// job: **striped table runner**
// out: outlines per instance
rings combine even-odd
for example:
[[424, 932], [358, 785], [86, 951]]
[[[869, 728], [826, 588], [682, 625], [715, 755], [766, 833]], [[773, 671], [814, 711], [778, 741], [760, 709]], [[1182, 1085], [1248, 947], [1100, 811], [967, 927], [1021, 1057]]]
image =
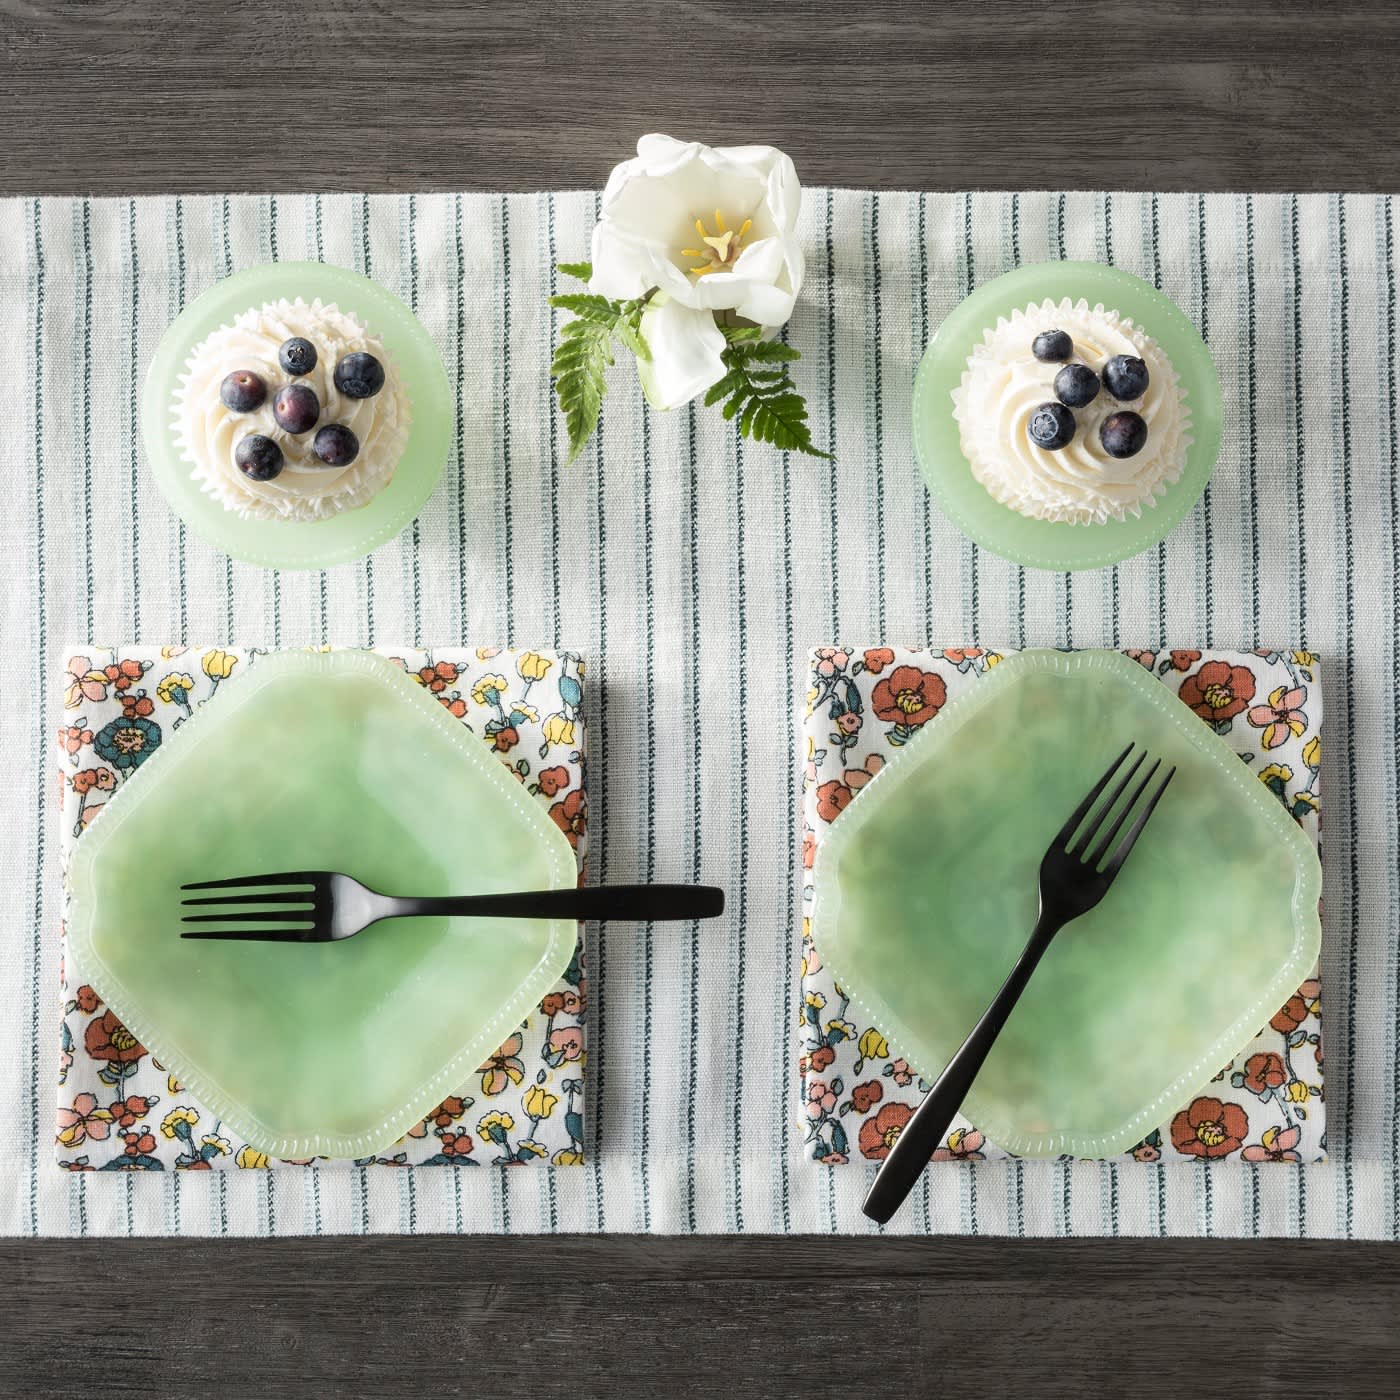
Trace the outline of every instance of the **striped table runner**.
[[[596, 446], [565, 468], [546, 375], [553, 262], [586, 256], [595, 194], [6, 200], [0, 204], [0, 381], [11, 408], [0, 451], [10, 492], [1, 530], [11, 571], [2, 610], [9, 681], [0, 729], [11, 770], [0, 794], [0, 1229], [21, 1234], [537, 1231], [862, 1231], [866, 1169], [831, 1172], [801, 1158], [797, 1102], [797, 780], [792, 763], [805, 650], [820, 642], [875, 636], [925, 644], [952, 637], [994, 646], [1159, 644], [1184, 636], [1211, 647], [1299, 644], [1327, 656], [1325, 950], [1329, 1162], [1299, 1168], [1015, 1162], [937, 1168], [923, 1212], [902, 1214], [896, 1228], [947, 1232], [1396, 1236], [1400, 860], [1400, 473], [1397, 469], [1393, 202], [1385, 198], [1054, 193], [919, 196], [810, 189], [803, 205], [809, 280], [789, 329], [819, 439], [835, 444], [834, 464], [740, 443], [714, 413], [649, 414], [629, 376], [617, 372]], [[153, 641], [212, 636], [265, 645], [454, 642], [471, 636], [580, 646], [589, 654], [593, 878], [715, 879], [730, 888], [730, 914], [715, 924], [591, 936], [589, 1165], [569, 1171], [233, 1173], [89, 1178], [56, 1170], [51, 1146], [57, 973], [54, 796], [41, 677], [54, 650], [79, 639]], [[910, 451], [908, 392], [928, 334], [968, 290], [1018, 263], [1061, 257], [1117, 262], [1161, 286], [1205, 331], [1226, 386], [1225, 448], [1209, 493], [1165, 545], [1114, 569], [1071, 577], [1024, 571], [977, 550], [930, 507]], [[137, 387], [158, 338], [181, 304], [230, 271], [270, 258], [321, 258], [367, 272], [410, 301], [438, 343], [457, 394], [453, 452], [441, 485], [414, 525], [367, 560], [318, 574], [281, 576], [230, 562], [181, 527], [152, 488], [138, 448]]]

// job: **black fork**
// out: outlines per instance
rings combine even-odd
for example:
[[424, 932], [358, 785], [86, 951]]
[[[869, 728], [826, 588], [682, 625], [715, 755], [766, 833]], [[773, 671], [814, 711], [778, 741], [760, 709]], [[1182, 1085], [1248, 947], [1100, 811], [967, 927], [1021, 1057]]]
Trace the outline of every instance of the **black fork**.
[[[923, 1172], [1052, 939], [1062, 927], [1095, 907], [1109, 890], [1176, 771], [1173, 766], [1143, 801], [1162, 761], [1155, 760], [1104, 831], [1110, 815], [1147, 758], [1146, 750], [1139, 754], [1092, 818], [1089, 813], [1136, 746], [1130, 743], [1098, 781], [1052, 841], [1043, 858], [1039, 874], [1039, 917], [1024, 951], [993, 1000], [930, 1090], [891, 1148], [863, 1204], [864, 1214], [881, 1223], [887, 1222]], [[1118, 835], [1134, 811], [1137, 815], [1120, 840]]]
[[343, 941], [382, 919], [422, 916], [638, 921], [691, 920], [715, 917], [724, 911], [724, 892], [716, 886], [664, 884], [610, 885], [441, 897], [397, 897], [381, 894], [345, 874], [327, 871], [275, 872], [182, 885], [183, 891], [235, 891], [186, 899], [182, 904], [214, 911], [184, 916], [182, 938], [307, 943]]

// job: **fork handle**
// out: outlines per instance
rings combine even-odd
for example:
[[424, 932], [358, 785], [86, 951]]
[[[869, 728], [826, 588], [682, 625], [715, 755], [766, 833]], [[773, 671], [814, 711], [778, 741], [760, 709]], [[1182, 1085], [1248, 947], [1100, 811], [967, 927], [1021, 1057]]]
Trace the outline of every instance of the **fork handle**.
[[395, 898], [392, 911], [381, 917], [426, 916], [454, 916], [636, 921], [641, 922], [702, 919], [719, 915], [724, 909], [724, 891], [718, 887], [693, 884], [621, 884], [579, 888], [575, 887], [532, 891], [431, 898]]
[[953, 1056], [895, 1142], [878, 1173], [863, 1205], [864, 1214], [882, 1224], [888, 1221], [921, 1176], [957, 1112], [1029, 980], [1061, 923], [1042, 914], [1020, 958], [971, 1032]]

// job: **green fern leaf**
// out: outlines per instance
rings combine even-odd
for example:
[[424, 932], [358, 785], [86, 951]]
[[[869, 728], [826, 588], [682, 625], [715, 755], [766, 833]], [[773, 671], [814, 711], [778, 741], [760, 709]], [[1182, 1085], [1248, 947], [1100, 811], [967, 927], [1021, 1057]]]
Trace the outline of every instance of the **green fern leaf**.
[[780, 342], [761, 341], [758, 328], [723, 328], [728, 343], [723, 353], [726, 375], [706, 394], [705, 403], [710, 406], [724, 397], [723, 418], [736, 421], [739, 435], [770, 444], [782, 450], [793, 450], [828, 459], [830, 455], [813, 446], [805, 401], [790, 376], [787, 365], [801, 353]]
[[548, 298], [549, 305], [560, 309], [570, 311], [579, 319], [613, 327], [619, 320], [618, 307], [606, 298], [595, 294], [559, 294]]
[[720, 328], [727, 342], [731, 345], [762, 340], [762, 328], [758, 326], [721, 326]]
[[582, 328], [560, 342], [553, 359], [551, 372], [560, 406], [565, 416], [569, 443], [568, 459], [571, 463], [596, 429], [606, 388], [605, 371], [611, 363], [611, 326], [585, 320], [578, 320], [569, 324]]
[[568, 263], [557, 263], [557, 270], [567, 276], [584, 281], [592, 280], [592, 267], [591, 262]]

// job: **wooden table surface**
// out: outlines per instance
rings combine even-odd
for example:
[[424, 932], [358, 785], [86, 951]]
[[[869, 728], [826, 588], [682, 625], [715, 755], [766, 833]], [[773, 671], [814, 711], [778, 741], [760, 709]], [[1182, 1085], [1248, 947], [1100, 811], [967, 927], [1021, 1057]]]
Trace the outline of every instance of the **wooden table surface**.
[[[438, 0], [242, 0], [230, 5], [167, 6], [136, 0], [0, 0], [0, 194], [263, 190], [519, 189], [594, 186], [648, 129], [720, 143], [767, 139], [789, 151], [807, 184], [917, 188], [1398, 189], [1400, 172], [1395, 109], [1400, 7], [1388, 0], [1330, 4], [1261, 0], [920, 4], [619, 0], [596, 6]], [[1400, 1392], [1400, 1249], [1318, 1242], [471, 1238], [237, 1242], [0, 1242], [0, 1394], [281, 1394], [614, 1396], [1013, 1393], [1031, 1396], [1148, 1394], [1393, 1396]], [[551, 1368], [562, 1343], [570, 1366]]]

